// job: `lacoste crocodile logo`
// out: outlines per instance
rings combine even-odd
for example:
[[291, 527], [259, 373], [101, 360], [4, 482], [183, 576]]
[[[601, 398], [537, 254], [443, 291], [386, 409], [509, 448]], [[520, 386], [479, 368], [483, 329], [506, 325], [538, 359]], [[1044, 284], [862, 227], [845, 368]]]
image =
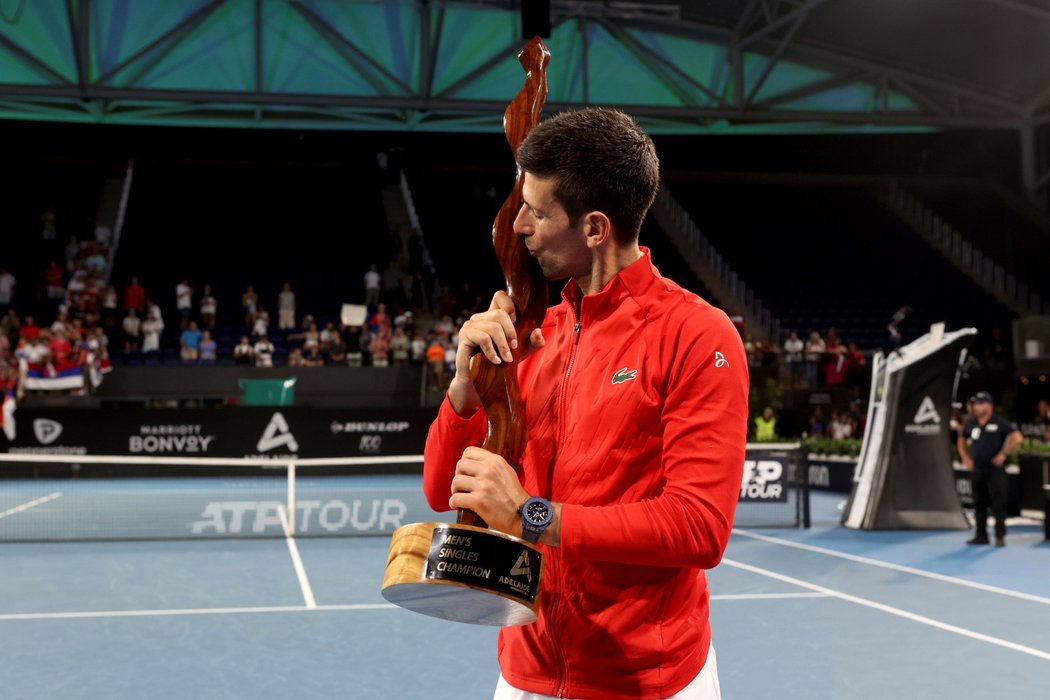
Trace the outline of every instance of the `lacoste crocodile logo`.
[[637, 375], [638, 370], [629, 370], [625, 367], [616, 372], [612, 379], [612, 385], [620, 384], [635, 379]]

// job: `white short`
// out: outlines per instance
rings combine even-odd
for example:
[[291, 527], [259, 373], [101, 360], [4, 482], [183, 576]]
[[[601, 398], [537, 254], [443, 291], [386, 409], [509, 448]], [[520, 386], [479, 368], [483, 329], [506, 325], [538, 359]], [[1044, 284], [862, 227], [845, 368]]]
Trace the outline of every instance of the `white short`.
[[[701, 671], [690, 684], [674, 695], [664, 700], [721, 700], [720, 690], [715, 651], [713, 645], [709, 649], [707, 660]], [[498, 681], [493, 700], [557, 700], [551, 696], [523, 691], [513, 687], [501, 675]]]

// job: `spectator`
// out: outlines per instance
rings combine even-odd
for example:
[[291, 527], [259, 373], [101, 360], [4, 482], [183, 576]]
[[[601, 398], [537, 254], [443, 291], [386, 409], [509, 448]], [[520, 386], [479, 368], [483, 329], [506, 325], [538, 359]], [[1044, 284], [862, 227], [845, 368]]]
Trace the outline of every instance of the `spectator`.
[[286, 282], [278, 296], [278, 326], [280, 330], [290, 330], [295, 328], [296, 297], [291, 287], [291, 284]]
[[125, 288], [123, 293], [124, 297], [124, 309], [134, 309], [140, 317], [145, 312], [146, 290], [140, 285], [137, 276], [132, 276], [130, 282]]
[[826, 424], [824, 415], [820, 406], [816, 406], [813, 411], [810, 418], [810, 423], [808, 433], [811, 437], [826, 437]]
[[13, 307], [8, 309], [0, 323], [0, 335], [5, 336], [8, 341], [9, 348], [17, 345], [19, 339], [22, 326], [21, 320], [18, 316], [16, 311]]
[[323, 352], [328, 352], [333, 343], [340, 337], [340, 335], [333, 322], [328, 322], [323, 330], [320, 332], [319, 337], [320, 350]]
[[55, 303], [59, 303], [65, 297], [65, 270], [53, 259], [51, 259], [44, 273], [46, 288], [46, 295], [48, 300]]
[[118, 295], [114, 286], [108, 284], [104, 290], [102, 296], [102, 318], [103, 324], [106, 329], [111, 331], [115, 328], [118, 315], [119, 303]]
[[410, 340], [401, 327], [396, 327], [390, 340], [390, 349], [393, 362], [396, 365], [400, 365], [407, 364], [409, 360], [410, 344]]
[[183, 279], [176, 287], [176, 306], [179, 317], [180, 329], [186, 329], [192, 313], [192, 302], [194, 291], [187, 279]]
[[803, 361], [803, 351], [805, 346], [795, 331], [791, 331], [788, 338], [784, 343], [784, 354], [785, 360], [789, 363], [799, 363]]
[[258, 308], [258, 296], [254, 290], [253, 285], [248, 284], [245, 292], [241, 296], [241, 301], [245, 314], [245, 318], [244, 322], [246, 327], [250, 329], [254, 327]]
[[199, 348], [199, 362], [202, 364], [214, 364], [217, 359], [217, 342], [212, 338], [210, 330], [203, 330]]
[[304, 367], [306, 366], [302, 351], [300, 348], [294, 348], [289, 352], [288, 363], [288, 367]]
[[112, 231], [101, 218], [97, 218], [94, 233], [96, 248], [107, 251], [111, 243]]
[[65, 268], [67, 272], [73, 272], [77, 267], [77, 261], [80, 251], [80, 246], [75, 236], [71, 236], [64, 249]]
[[254, 352], [255, 366], [260, 367], [273, 367], [273, 361], [274, 347], [265, 334], [256, 341], [253, 350]]
[[28, 341], [39, 336], [40, 332], [40, 328], [35, 323], [34, 317], [31, 315], [26, 315], [25, 320], [20, 329], [21, 337]]
[[826, 348], [826, 344], [817, 331], [812, 331], [808, 340], [805, 345], [804, 354], [804, 359], [806, 363], [806, 370], [807, 384], [809, 388], [816, 388], [817, 384], [818, 371], [819, 365], [823, 358]]
[[410, 362], [414, 365], [421, 365], [425, 362], [426, 356], [427, 344], [419, 333], [414, 333], [410, 345]]
[[843, 345], [836, 338], [834, 346], [829, 346], [827, 354], [828, 355], [825, 366], [825, 386], [830, 387], [835, 387], [843, 385], [846, 381], [849, 361], [847, 347]]
[[350, 326], [345, 329], [344, 335], [346, 350], [346, 361], [348, 366], [355, 367], [361, 367], [363, 363], [363, 357], [361, 337], [361, 327], [357, 326]]
[[379, 302], [380, 293], [381, 277], [376, 264], [372, 263], [369, 270], [364, 274], [365, 300], [365, 304], [369, 309], [373, 309]]
[[828, 428], [829, 435], [832, 439], [839, 440], [850, 438], [853, 436], [855, 427], [849, 413], [845, 411], [832, 411], [831, 418]]
[[104, 276], [108, 262], [105, 256], [98, 247], [92, 244], [89, 255], [85, 258], [81, 264], [82, 268], [88, 272], [100, 276]]
[[375, 312], [371, 317], [369, 323], [371, 331], [378, 334], [389, 336], [392, 329], [392, 321], [386, 310], [386, 305], [383, 303], [379, 303]]
[[205, 329], [213, 330], [216, 324], [217, 306], [217, 299], [213, 296], [210, 284], [207, 283], [203, 285], [203, 294], [200, 300], [201, 325]]
[[0, 312], [13, 304], [16, 284], [16, 279], [5, 267], [0, 267]]
[[325, 357], [320, 353], [319, 345], [313, 345], [302, 354], [303, 366], [308, 367], [321, 367], [325, 365]]
[[146, 320], [142, 322], [142, 331], [143, 337], [142, 350], [144, 354], [154, 352], [159, 352], [160, 348], [160, 339], [165, 327], [159, 308], [155, 305], [151, 305]]
[[185, 363], [194, 363], [198, 361], [200, 357], [200, 346], [202, 339], [202, 333], [198, 328], [196, 322], [190, 320], [187, 327], [180, 336], [180, 359]]
[[344, 364], [347, 360], [346, 347], [340, 335], [336, 333], [329, 343], [325, 352], [326, 358], [326, 364], [336, 366]]
[[235, 365], [250, 365], [254, 364], [254, 349], [248, 336], [242, 336], [240, 343], [234, 348], [233, 357]]
[[426, 350], [426, 359], [431, 371], [433, 381], [430, 388], [437, 390], [444, 390], [446, 383], [445, 358], [445, 347], [440, 339], [435, 336], [431, 341]]
[[130, 307], [122, 323], [122, 327], [125, 343], [125, 352], [128, 353], [139, 349], [142, 343], [141, 326], [141, 322], [135, 309]]
[[847, 347], [847, 383], [857, 391], [864, 387], [867, 371], [867, 358], [855, 342], [850, 342]]
[[269, 328], [270, 318], [268, 313], [264, 307], [259, 307], [257, 312], [255, 315], [255, 320], [252, 329], [252, 335], [257, 338], [267, 336]]
[[372, 358], [372, 365], [376, 367], [387, 367], [389, 364], [389, 351], [390, 347], [389, 340], [389, 336], [385, 333], [381, 331], [372, 336], [369, 348]]
[[776, 440], [777, 436], [776, 429], [776, 420], [773, 408], [767, 405], [763, 410], [762, 414], [754, 419], [755, 431], [755, 440], [759, 442], [770, 442]]

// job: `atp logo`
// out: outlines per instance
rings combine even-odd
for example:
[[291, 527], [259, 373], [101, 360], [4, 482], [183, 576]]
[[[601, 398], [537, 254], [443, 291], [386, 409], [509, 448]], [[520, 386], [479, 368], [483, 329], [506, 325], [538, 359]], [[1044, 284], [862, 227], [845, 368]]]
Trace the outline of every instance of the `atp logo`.
[[931, 398], [927, 395], [922, 401], [913, 420], [914, 423], [918, 424], [931, 422], [939, 424], [941, 421], [940, 416]]
[[61, 423], [50, 419], [42, 418], [33, 420], [33, 432], [38, 442], [43, 445], [47, 445], [53, 443], [59, 438], [63, 431], [63, 427]]
[[904, 426], [904, 433], [921, 436], [936, 436], [941, 434], [941, 417], [932, 398], [928, 395], [922, 399], [911, 423]]
[[510, 571], [510, 575], [515, 576], [525, 576], [530, 585], [532, 582], [532, 574], [529, 556], [529, 552], [526, 550], [522, 552], [513, 568]]
[[299, 446], [284, 417], [280, 412], [275, 412], [258, 442], [256, 449], [260, 452], [267, 452], [286, 445], [290, 452], [298, 452]]

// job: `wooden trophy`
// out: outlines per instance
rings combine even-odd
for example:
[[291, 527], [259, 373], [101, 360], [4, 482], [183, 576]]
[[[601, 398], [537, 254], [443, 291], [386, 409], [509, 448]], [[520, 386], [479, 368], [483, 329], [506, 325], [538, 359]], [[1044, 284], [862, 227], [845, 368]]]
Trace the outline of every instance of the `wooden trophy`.
[[[403, 526], [393, 533], [382, 591], [388, 601], [415, 612], [459, 622], [500, 626], [528, 624], [536, 620], [542, 565], [541, 550], [522, 539], [489, 528], [473, 511], [459, 510], [456, 524], [418, 523]], [[498, 213], [493, 226], [493, 242], [516, 313], [517, 349], [513, 351], [515, 362], [494, 365], [479, 354], [472, 359], [471, 375], [486, 414], [488, 430], [483, 447], [517, 466], [528, 438], [515, 368], [533, 330], [542, 323], [547, 304], [547, 284], [543, 274], [513, 230], [513, 223], [522, 205], [523, 172], [519, 169], [514, 189]], [[513, 153], [538, 122], [547, 96], [545, 71], [551, 54], [540, 38], [536, 36], [518, 55], [527, 80], [504, 114], [504, 130]]]

